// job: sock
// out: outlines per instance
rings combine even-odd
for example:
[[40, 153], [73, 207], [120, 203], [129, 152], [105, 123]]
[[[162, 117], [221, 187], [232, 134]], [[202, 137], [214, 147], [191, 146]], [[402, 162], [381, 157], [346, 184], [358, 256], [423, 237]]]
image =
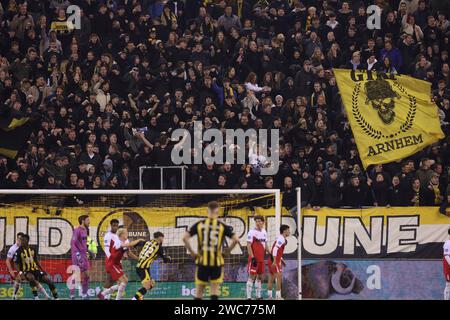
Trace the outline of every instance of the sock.
[[109, 296], [113, 293], [118, 290], [118, 285], [114, 285], [109, 288], [104, 290], [103, 292], [102, 290], [102, 294], [104, 297]]
[[[107, 300], [111, 299], [110, 298], [110, 294], [106, 295], [104, 295], [104, 298]], [[110, 288], [104, 287], [103, 288], [102, 292], [106, 291], [106, 290]]]
[[13, 298], [15, 299], [20, 288], [21, 284], [20, 282], [15, 281], [14, 284], [13, 294]]
[[147, 289], [143, 287], [141, 287], [136, 293], [133, 299], [134, 300], [142, 300], [146, 293], [147, 293]]
[[211, 300], [217, 300], [220, 298], [216, 295], [211, 295], [210, 299], [211, 297]]
[[450, 300], [450, 282], [446, 282], [446, 284], [444, 292], [444, 300]]
[[120, 283], [118, 287], [117, 296], [116, 295], [116, 300], [120, 300], [122, 297], [126, 287], [126, 284], [124, 283]]
[[75, 289], [73, 288], [69, 290], [70, 297], [73, 298], [75, 297]]
[[251, 299], [252, 295], [253, 285], [253, 280], [249, 278], [247, 282], [246, 288], [247, 290], [247, 299]]
[[58, 299], [58, 295], [57, 290], [53, 283], [51, 283], [48, 285], [54, 299]]
[[42, 286], [41, 284], [38, 284], [38, 288], [40, 292], [44, 294], [47, 299], [50, 299], [50, 297], [46, 291]]
[[256, 296], [257, 298], [261, 298], [261, 280], [257, 279], [255, 283], [256, 291]]
[[272, 290], [268, 290], [268, 298], [272, 298]]
[[276, 298], [281, 298], [281, 290], [277, 290], [276, 293]]
[[89, 278], [88, 276], [84, 276], [82, 282], [82, 290], [83, 296], [87, 296], [87, 293], [89, 285]]

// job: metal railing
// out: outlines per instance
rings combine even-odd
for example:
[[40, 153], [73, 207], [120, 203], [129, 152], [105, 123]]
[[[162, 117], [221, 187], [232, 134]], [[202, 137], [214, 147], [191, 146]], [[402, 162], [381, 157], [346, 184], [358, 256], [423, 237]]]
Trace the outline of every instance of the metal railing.
[[[160, 190], [165, 190], [164, 186], [166, 185], [165, 180], [164, 172], [168, 170], [173, 171], [180, 170], [180, 180], [181, 186], [174, 189], [186, 189], [186, 166], [142, 166], [140, 167], [139, 168], [139, 189], [142, 190], [144, 189], [144, 183], [143, 179], [144, 175], [144, 172], [149, 170], [154, 171], [159, 171], [159, 180]], [[171, 178], [170, 176], [169, 179]]]

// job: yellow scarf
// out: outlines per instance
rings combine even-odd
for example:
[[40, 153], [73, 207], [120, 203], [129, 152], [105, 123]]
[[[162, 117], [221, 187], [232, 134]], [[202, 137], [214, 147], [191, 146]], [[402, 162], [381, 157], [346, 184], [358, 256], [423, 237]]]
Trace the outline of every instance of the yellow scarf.
[[415, 206], [419, 206], [420, 198], [420, 188], [418, 191], [414, 190], [415, 194], [415, 196], [417, 196], [416, 200], [415, 200], [413, 205]]
[[237, 14], [239, 18], [242, 18], [242, 12], [243, 4], [243, 0], [237, 0]]
[[435, 185], [432, 185], [434, 194], [434, 204], [438, 204], [437, 205], [441, 203], [441, 197], [440, 199], [441, 194], [440, 193], [439, 186]]
[[305, 29], [308, 31], [309, 30], [311, 26], [312, 18], [311, 16], [308, 16], [306, 22], [306, 24]]
[[234, 97], [234, 93], [232, 88], [230, 87], [229, 86], [228, 91], [225, 87], [224, 90], [224, 96], [225, 98], [230, 97]]

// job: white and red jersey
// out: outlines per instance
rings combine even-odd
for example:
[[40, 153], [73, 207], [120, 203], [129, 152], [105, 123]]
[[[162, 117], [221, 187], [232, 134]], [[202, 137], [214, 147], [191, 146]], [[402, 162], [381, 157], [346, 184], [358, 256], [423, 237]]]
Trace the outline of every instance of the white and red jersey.
[[287, 241], [285, 237], [281, 235], [279, 235], [274, 242], [271, 249], [271, 253], [273, 258], [274, 258], [274, 262], [278, 265], [281, 264], [281, 261]]
[[117, 240], [112, 239], [110, 243], [110, 256], [107, 258], [106, 263], [107, 264], [115, 266], [121, 266], [121, 261], [127, 249], [121, 246], [121, 242], [118, 238]]
[[444, 274], [447, 282], [450, 282], [450, 239], [446, 240], [443, 246], [443, 264]]
[[[119, 238], [110, 240], [110, 252], [109, 250], [110, 256], [106, 260], [106, 270], [114, 281], [117, 281], [125, 275], [122, 269], [121, 261], [124, 255], [128, 248], [122, 247], [122, 243]], [[128, 240], [125, 241], [128, 242]]]
[[253, 253], [253, 255], [257, 262], [262, 263], [260, 262], [264, 263], [265, 250], [266, 246], [267, 238], [267, 233], [265, 229], [257, 230], [256, 228], [249, 231], [247, 237], [247, 243], [250, 243]]
[[[16, 252], [20, 247], [17, 243], [14, 243], [9, 249], [7, 253], [7, 259], [13, 260]], [[12, 269], [15, 269], [14, 263], [12, 263]]]
[[110, 231], [106, 233], [104, 237], [104, 251], [107, 258], [111, 255], [110, 250], [111, 246], [111, 242], [113, 239], [115, 243], [121, 242], [120, 241], [116, 233]]
[[7, 258], [12, 259], [13, 259], [16, 252], [19, 248], [19, 245], [16, 243], [14, 243], [10, 248], [7, 253]]

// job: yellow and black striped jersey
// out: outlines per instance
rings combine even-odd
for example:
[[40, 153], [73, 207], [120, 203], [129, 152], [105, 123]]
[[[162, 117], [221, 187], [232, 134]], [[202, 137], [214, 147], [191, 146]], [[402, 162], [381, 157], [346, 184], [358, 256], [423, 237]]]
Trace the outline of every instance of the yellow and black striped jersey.
[[198, 222], [191, 227], [189, 231], [191, 236], [197, 235], [198, 239], [198, 253], [196, 263], [198, 265], [213, 267], [222, 266], [224, 262], [222, 251], [224, 236], [231, 238], [234, 235], [232, 227], [227, 225], [217, 219], [206, 219]]
[[19, 247], [14, 256], [14, 261], [20, 271], [25, 272], [40, 270], [36, 262], [37, 259], [35, 250], [30, 247], [26, 248], [22, 247]]
[[164, 253], [161, 246], [158, 241], [157, 242], [154, 238], [153, 240], [147, 241], [144, 245], [143, 249], [140, 251], [139, 255], [139, 259], [137, 264], [136, 267], [145, 269], [149, 268], [154, 261], [155, 260], [159, 257], [164, 257]]

